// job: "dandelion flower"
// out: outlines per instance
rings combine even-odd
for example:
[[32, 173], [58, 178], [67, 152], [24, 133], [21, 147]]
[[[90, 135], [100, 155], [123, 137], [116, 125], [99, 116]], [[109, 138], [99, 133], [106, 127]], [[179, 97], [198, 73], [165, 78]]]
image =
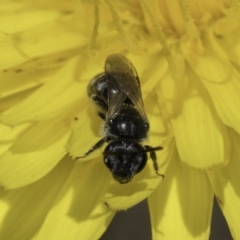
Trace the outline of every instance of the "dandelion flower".
[[[186, 0], [160, 1], [133, 0], [129, 1], [66, 1], [46, 0], [25, 1], [4, 0], [0, 5], [1, 76], [0, 133], [0, 182], [3, 187], [0, 203], [0, 239], [98, 239], [107, 228], [117, 210], [127, 209], [148, 197], [153, 239], [208, 239], [210, 232], [210, 225], [213, 200], [215, 195], [222, 210], [234, 239], [240, 238], [240, 228], [238, 222], [240, 211], [239, 159], [240, 127], [240, 85], [239, 76], [240, 52], [238, 36], [240, 31], [239, 24], [239, 2], [235, 0], [211, 1], [190, 1]], [[101, 148], [85, 158], [74, 162], [75, 158], [82, 155], [100, 139], [99, 130], [102, 123], [90, 105], [86, 92], [87, 85], [93, 76], [103, 71], [103, 66], [107, 55], [118, 52], [128, 57], [137, 69], [141, 82], [144, 104], [151, 126], [148, 143], [152, 146], [163, 146], [165, 150], [157, 152], [160, 173], [165, 175], [164, 180], [156, 175], [150, 160], [142, 172], [136, 175], [131, 183], [123, 185], [115, 182], [102, 160]]]

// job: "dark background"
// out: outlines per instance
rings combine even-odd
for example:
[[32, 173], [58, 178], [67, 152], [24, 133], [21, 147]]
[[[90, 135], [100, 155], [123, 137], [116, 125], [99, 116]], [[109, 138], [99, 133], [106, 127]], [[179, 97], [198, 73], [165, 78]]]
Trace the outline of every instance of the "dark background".
[[[141, 240], [151, 240], [151, 231], [150, 220], [147, 203], [146, 201], [141, 202], [141, 203], [126, 211], [122, 211], [118, 212], [113, 220], [110, 225], [108, 229], [100, 239], [101, 240], [136, 240], [134, 239]], [[213, 212], [210, 240], [232, 240], [228, 227], [220, 209], [219, 209], [218, 205], [215, 201]]]

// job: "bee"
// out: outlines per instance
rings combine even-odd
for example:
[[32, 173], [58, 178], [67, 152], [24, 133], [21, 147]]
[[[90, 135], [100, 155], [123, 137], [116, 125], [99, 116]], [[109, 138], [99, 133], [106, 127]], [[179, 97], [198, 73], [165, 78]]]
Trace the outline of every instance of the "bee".
[[87, 156], [106, 143], [108, 144], [103, 153], [103, 159], [105, 164], [112, 173], [114, 179], [122, 184], [127, 183], [132, 180], [135, 175], [144, 169], [148, 158], [147, 153], [150, 152], [150, 158], [152, 159], [154, 168], [157, 174], [163, 177], [158, 171], [157, 157], [155, 151], [163, 149], [160, 147], [153, 147], [140, 144], [147, 139], [148, 132], [150, 127], [149, 122], [144, 109], [144, 105], [142, 97], [139, 77], [132, 63], [124, 56], [120, 54], [112, 54], [107, 57], [105, 64], [104, 72], [97, 75], [91, 80], [88, 86], [88, 96], [92, 101], [96, 107], [98, 116], [105, 121], [103, 128], [104, 136], [90, 149], [82, 156], [77, 158], [82, 158]]

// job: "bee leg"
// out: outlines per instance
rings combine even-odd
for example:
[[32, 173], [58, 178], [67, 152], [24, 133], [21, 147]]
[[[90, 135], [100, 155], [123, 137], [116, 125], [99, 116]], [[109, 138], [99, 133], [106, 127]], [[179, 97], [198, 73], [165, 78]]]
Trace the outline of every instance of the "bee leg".
[[161, 147], [153, 148], [147, 145], [145, 145], [145, 149], [150, 153], [150, 157], [153, 163], [153, 166], [157, 175], [162, 177], [162, 178], [166, 177], [164, 175], [159, 173], [158, 171], [159, 169], [157, 161], [157, 157], [155, 151], [155, 150], [159, 150], [163, 149]]
[[83, 156], [77, 157], [74, 159], [77, 160], [81, 158], [84, 158], [93, 152], [97, 149], [101, 147], [107, 140], [106, 138], [102, 138], [104, 139], [100, 139], [96, 144], [92, 146], [92, 148], [87, 151]]

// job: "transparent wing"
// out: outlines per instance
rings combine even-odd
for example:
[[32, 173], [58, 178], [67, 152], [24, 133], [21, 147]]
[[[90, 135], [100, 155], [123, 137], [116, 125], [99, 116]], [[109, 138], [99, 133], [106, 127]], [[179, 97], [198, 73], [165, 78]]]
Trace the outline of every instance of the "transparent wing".
[[132, 101], [136, 108], [139, 112], [142, 118], [148, 123], [147, 117], [145, 113], [142, 97], [139, 78], [135, 69], [131, 62], [127, 58], [120, 54], [112, 54], [106, 59], [105, 66], [105, 72], [108, 82], [108, 101], [109, 99], [108, 108], [108, 117], [113, 118], [117, 115], [121, 107], [123, 102], [128, 98]]

